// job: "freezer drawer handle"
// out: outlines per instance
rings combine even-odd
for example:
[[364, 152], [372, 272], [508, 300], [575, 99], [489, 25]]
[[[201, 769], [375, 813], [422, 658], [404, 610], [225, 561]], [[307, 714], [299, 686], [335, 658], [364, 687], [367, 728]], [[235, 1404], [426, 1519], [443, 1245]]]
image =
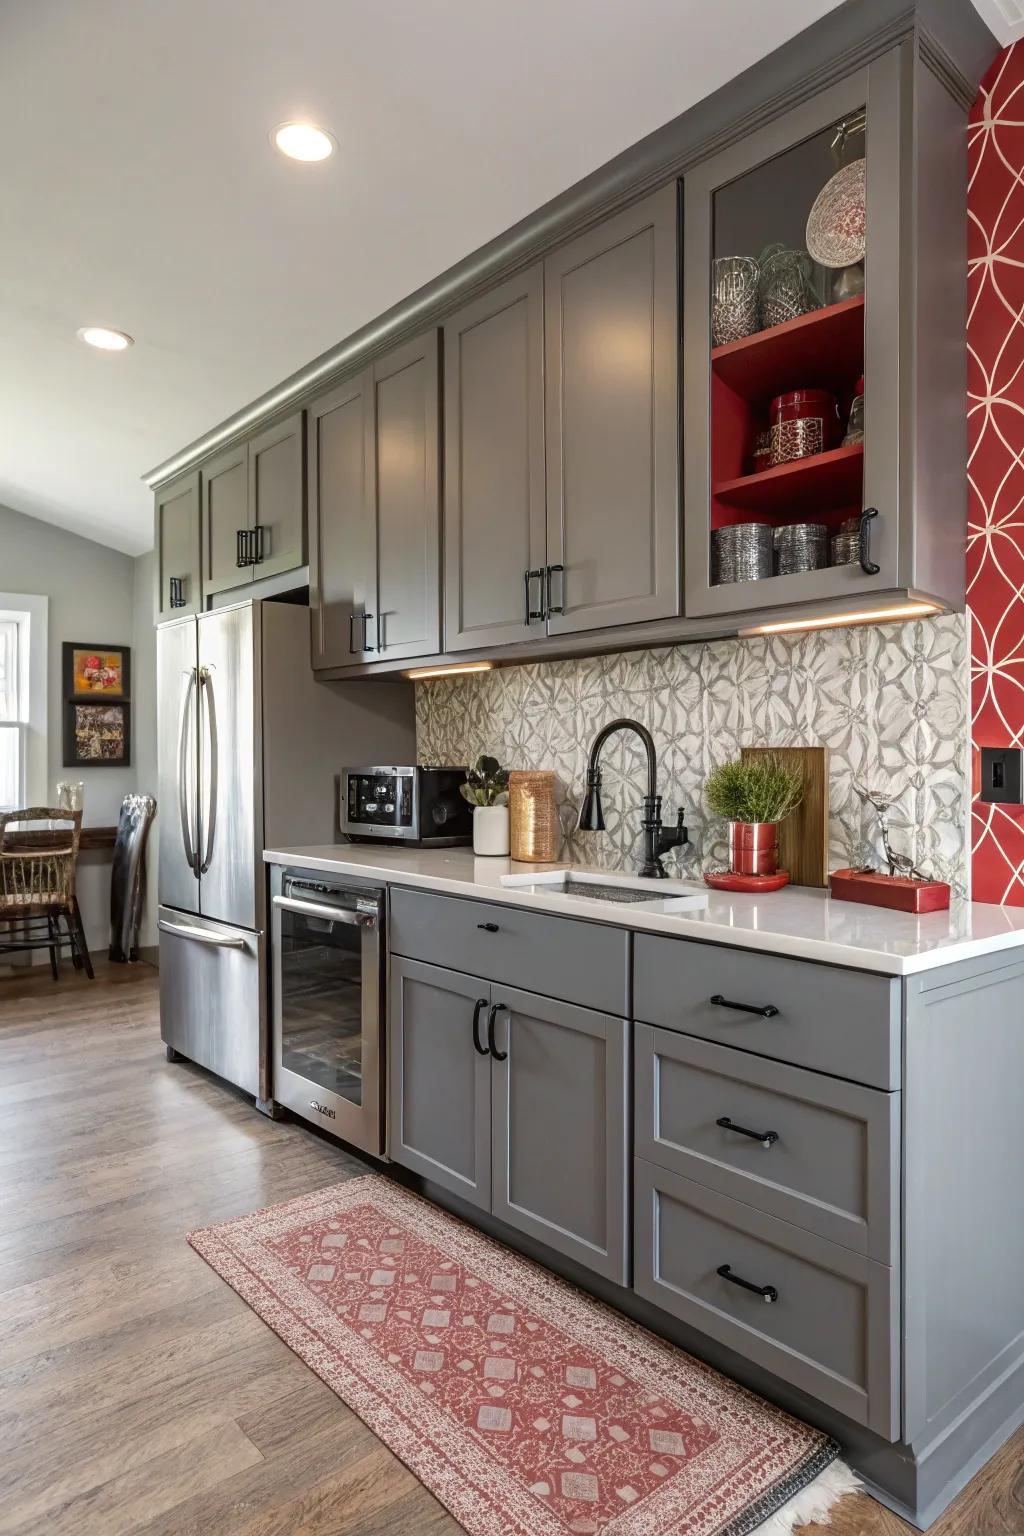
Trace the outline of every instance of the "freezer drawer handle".
[[729, 1117], [721, 1117], [716, 1120], [717, 1126], [757, 1141], [767, 1148], [773, 1146], [779, 1139], [779, 1133], [772, 1131], [762, 1131], [749, 1129], [733, 1122]]
[[766, 1019], [776, 1017], [779, 1013], [779, 1009], [774, 1005], [755, 1005], [729, 1000], [720, 994], [715, 994], [709, 999], [712, 1005], [749, 1013]]
[[717, 1268], [717, 1274], [724, 1279], [738, 1286], [759, 1296], [767, 1304], [774, 1303], [778, 1298], [778, 1293], [775, 1287], [769, 1285], [759, 1286], [733, 1273], [729, 1264], [723, 1264]]
[[218, 948], [245, 949], [246, 939], [237, 935], [225, 935], [180, 924], [176, 924], [160, 918], [158, 925], [159, 931], [189, 939], [199, 943]]
[[376, 926], [378, 917], [376, 912], [338, 908], [330, 906], [300, 901], [290, 897], [275, 895], [272, 903], [277, 907], [303, 915], [345, 925], [371, 928]]

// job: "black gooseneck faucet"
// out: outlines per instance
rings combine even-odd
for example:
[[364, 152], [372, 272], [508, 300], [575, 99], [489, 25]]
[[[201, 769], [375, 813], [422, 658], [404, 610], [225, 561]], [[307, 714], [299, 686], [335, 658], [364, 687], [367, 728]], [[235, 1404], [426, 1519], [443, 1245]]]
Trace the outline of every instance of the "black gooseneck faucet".
[[639, 722], [619, 717], [603, 727], [594, 739], [589, 756], [586, 794], [578, 816], [577, 829], [583, 831], [603, 831], [605, 827], [600, 793], [602, 780], [600, 757], [604, 744], [612, 734], [624, 730], [634, 732], [643, 742], [647, 758], [647, 792], [643, 801], [644, 858], [640, 873], [642, 877], [667, 878], [667, 873], [661, 863], [661, 856], [672, 848], [684, 846], [688, 841], [688, 833], [683, 821], [683, 809], [679, 809], [675, 827], [663, 828], [661, 817], [662, 801], [657, 791], [657, 765], [655, 745], [650, 732]]

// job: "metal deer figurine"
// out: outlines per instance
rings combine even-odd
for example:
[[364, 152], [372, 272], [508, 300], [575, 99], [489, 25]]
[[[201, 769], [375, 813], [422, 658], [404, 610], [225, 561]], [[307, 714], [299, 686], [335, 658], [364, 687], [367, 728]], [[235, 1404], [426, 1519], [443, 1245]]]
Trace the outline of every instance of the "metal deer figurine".
[[899, 796], [886, 790], [868, 788], [855, 782], [854, 787], [861, 799], [872, 806], [878, 815], [884, 852], [888, 865], [888, 876], [924, 880], [928, 878], [915, 866], [910, 856], [893, 851], [889, 834], [889, 812]]

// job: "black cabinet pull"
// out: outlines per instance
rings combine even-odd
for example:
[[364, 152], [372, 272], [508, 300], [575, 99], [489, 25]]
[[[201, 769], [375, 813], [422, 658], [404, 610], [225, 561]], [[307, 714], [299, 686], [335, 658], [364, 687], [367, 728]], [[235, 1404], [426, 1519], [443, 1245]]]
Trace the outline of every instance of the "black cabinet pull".
[[721, 1117], [716, 1120], [716, 1125], [720, 1127], [757, 1141], [767, 1148], [773, 1146], [779, 1139], [779, 1133], [772, 1131], [760, 1131], [749, 1129], [735, 1123], [728, 1117]]
[[356, 615], [354, 611], [349, 615], [349, 654], [357, 654], [357, 648], [355, 642], [355, 625]]
[[480, 1055], [485, 1056], [490, 1054], [487, 1046], [481, 1043], [479, 1035], [479, 1026], [481, 1011], [487, 1004], [487, 998], [478, 998], [475, 1003], [473, 1012], [472, 1035], [474, 1048]]
[[368, 634], [368, 626], [373, 618], [373, 614], [364, 612], [361, 617], [363, 630], [362, 641], [362, 650], [369, 653], [373, 648], [369, 645]]
[[250, 564], [257, 565], [264, 562], [264, 525], [256, 523], [251, 531], [251, 555]]
[[872, 521], [879, 516], [878, 508], [868, 508], [862, 512], [860, 520], [860, 533], [859, 538], [860, 562], [863, 572], [868, 575], [877, 575], [880, 571], [880, 565], [870, 559], [870, 534]]
[[505, 1009], [506, 1005], [502, 1002], [491, 1005], [488, 1016], [488, 1046], [493, 1059], [499, 1062], [506, 1061], [509, 1052], [498, 1050], [495, 1037], [496, 1025], [496, 1016], [498, 1012]]
[[248, 564], [247, 547], [247, 529], [238, 529], [236, 532], [236, 564], [237, 568], [243, 568]]
[[489, 932], [499, 932], [499, 925], [493, 922], [477, 923], [478, 929]]
[[710, 1003], [713, 1005], [757, 1015], [763, 1018], [773, 1018], [779, 1014], [779, 1009], [773, 1005], [753, 1005], [741, 1002], [729, 1000], [720, 994], [715, 994], [710, 999]]
[[543, 601], [543, 586], [544, 572], [543, 568], [525, 570], [524, 577], [524, 621], [528, 625], [535, 619], [543, 620], [546, 615], [543, 607], [535, 610], [532, 605], [531, 581], [536, 580], [541, 583], [538, 590]]
[[760, 1297], [767, 1304], [774, 1303], [778, 1298], [778, 1292], [774, 1286], [759, 1286], [732, 1273], [730, 1264], [723, 1264], [717, 1268], [717, 1274], [724, 1279]]
[[171, 576], [169, 580], [169, 608], [178, 609], [185, 606], [184, 587], [183, 577]]
[[[546, 566], [546, 610], [545, 617], [555, 614], [564, 614], [564, 572], [565, 568], [563, 564], [557, 563]], [[552, 577], [556, 572], [561, 576], [560, 587], [560, 598], [557, 606], [552, 599]]]

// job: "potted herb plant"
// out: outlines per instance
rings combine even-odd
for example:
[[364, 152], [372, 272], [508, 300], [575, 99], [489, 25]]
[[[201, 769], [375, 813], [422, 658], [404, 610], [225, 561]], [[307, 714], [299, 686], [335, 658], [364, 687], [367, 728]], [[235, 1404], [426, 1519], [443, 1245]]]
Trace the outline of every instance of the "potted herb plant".
[[508, 793], [509, 772], [493, 756], [481, 755], [467, 774], [466, 782], [460, 786], [461, 795], [473, 806], [473, 853], [488, 856], [508, 856], [510, 848]]
[[787, 767], [778, 759], [769, 757], [727, 762], [714, 769], [705, 782], [705, 795], [712, 813], [729, 822], [730, 873], [747, 876], [771, 876], [778, 870], [778, 824], [799, 807], [803, 797], [803, 781], [799, 772]]

